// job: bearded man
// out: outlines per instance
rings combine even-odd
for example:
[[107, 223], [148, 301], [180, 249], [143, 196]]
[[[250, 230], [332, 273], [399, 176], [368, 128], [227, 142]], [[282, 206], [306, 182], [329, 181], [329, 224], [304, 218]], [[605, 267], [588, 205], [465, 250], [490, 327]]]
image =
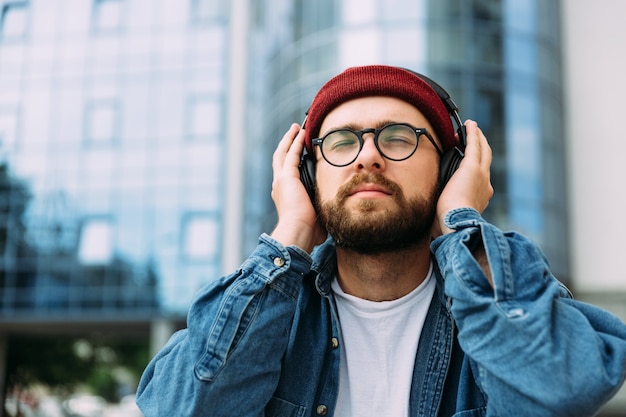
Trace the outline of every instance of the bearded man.
[[522, 235], [502, 232], [480, 216], [494, 193], [490, 182], [491, 148], [475, 121], [460, 122], [445, 90], [427, 78], [402, 68], [378, 65], [350, 68], [325, 83], [313, 100], [305, 126], [293, 124], [278, 145], [273, 158], [274, 179], [272, 193], [279, 220], [271, 235], [262, 235], [257, 248], [235, 273], [215, 281], [202, 290], [189, 312], [188, 328], [176, 333], [146, 369], [139, 386], [137, 401], [145, 416], [383, 416], [387, 417], [444, 416], [591, 416], [618, 390], [626, 375], [626, 325], [608, 312], [573, 300], [566, 288], [553, 277], [539, 248]]

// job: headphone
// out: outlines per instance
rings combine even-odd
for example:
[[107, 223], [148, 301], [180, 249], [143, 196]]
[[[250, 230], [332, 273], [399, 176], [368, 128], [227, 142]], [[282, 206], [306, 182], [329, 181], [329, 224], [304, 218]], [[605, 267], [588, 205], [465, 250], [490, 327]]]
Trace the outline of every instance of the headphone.
[[[466, 132], [458, 111], [458, 107], [444, 88], [433, 80], [423, 75], [409, 69], [403, 68], [420, 78], [430, 86], [440, 98], [448, 112], [459, 138], [459, 145], [450, 149], [443, 154], [440, 161], [439, 184], [442, 189], [458, 168], [464, 156], [464, 152], [466, 145]], [[304, 151], [299, 166], [300, 179], [312, 201], [314, 201], [315, 195], [315, 167], [316, 161], [315, 156]], [[301, 126], [304, 128], [306, 121], [306, 116]]]

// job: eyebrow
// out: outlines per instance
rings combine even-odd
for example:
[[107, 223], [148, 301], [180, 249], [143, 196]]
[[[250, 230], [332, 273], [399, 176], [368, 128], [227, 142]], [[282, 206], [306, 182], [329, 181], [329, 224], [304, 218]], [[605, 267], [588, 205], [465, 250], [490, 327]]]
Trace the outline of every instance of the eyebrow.
[[341, 125], [332, 127], [319, 136], [321, 137], [334, 130], [343, 129], [349, 129], [355, 131], [368, 128], [373, 128], [378, 129], [389, 124], [396, 123], [404, 123], [406, 122], [401, 122], [394, 120], [386, 119], [378, 122], [373, 126], [363, 127], [359, 125], [356, 125], [352, 123], [348, 123]]

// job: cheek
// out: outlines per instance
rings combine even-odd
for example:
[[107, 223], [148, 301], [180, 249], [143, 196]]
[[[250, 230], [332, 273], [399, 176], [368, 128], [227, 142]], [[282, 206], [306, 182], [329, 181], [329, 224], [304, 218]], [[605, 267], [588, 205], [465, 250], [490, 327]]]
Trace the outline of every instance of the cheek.
[[316, 184], [318, 193], [322, 201], [328, 201], [334, 199], [338, 189], [345, 182], [341, 171], [336, 168], [332, 171], [328, 170], [328, 167], [318, 167], [316, 171]]
[[437, 187], [439, 174], [437, 164], [423, 164], [418, 168], [404, 171], [398, 174], [398, 180], [404, 191], [406, 196], [423, 195], [429, 192], [436, 187]]
[[433, 151], [423, 156], [423, 160], [415, 166], [415, 172], [421, 177], [429, 181], [437, 181], [439, 174], [439, 156]]

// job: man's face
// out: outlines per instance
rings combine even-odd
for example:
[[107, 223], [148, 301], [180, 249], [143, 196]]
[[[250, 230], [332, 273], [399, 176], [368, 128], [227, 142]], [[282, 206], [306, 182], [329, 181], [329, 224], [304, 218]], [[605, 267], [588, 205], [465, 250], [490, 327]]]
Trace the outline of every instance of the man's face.
[[[425, 136], [421, 136], [416, 152], [408, 159], [401, 161], [392, 161], [383, 157], [375, 147], [372, 133], [364, 134], [364, 143], [361, 152], [353, 163], [344, 167], [336, 167], [328, 164], [317, 149], [317, 206], [322, 224], [335, 239], [338, 246], [352, 249], [361, 253], [374, 253], [390, 251], [426, 242], [430, 239], [430, 231], [434, 218], [438, 193], [438, 179], [439, 156], [435, 148]], [[365, 97], [345, 102], [327, 115], [320, 129], [320, 138], [330, 130], [346, 127], [356, 130], [367, 128], [378, 128], [392, 122], [408, 123], [416, 127], [426, 127], [433, 136], [435, 132], [424, 116], [413, 106], [399, 99], [388, 97]]]

